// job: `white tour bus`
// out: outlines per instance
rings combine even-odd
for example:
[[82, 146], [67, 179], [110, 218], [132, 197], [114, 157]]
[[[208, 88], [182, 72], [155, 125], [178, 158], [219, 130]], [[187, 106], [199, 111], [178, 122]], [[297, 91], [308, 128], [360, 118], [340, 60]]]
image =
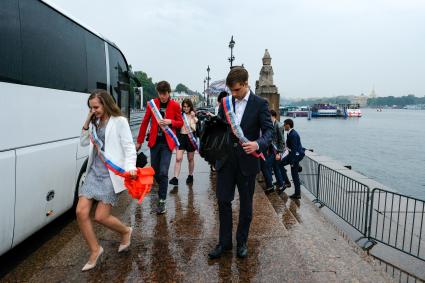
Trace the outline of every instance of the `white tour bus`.
[[83, 26], [45, 1], [37, 0], [1, 0], [0, 7], [0, 196], [0, 256], [60, 215], [71, 208], [76, 198], [87, 160], [88, 150], [79, 146], [79, 135], [85, 118], [88, 112], [87, 100], [89, 92], [94, 89], [107, 89], [114, 97], [125, 115], [129, 115], [130, 96], [129, 92], [130, 74], [126, 60], [121, 51], [112, 43], [94, 31]]

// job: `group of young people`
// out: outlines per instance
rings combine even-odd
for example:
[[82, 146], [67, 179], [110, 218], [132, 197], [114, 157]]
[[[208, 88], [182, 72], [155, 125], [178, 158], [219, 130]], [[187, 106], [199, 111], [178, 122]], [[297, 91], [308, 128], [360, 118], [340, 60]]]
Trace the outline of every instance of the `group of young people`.
[[[130, 245], [133, 230], [111, 214], [111, 210], [118, 200], [118, 194], [125, 189], [123, 179], [110, 170], [106, 163], [113, 163], [113, 167], [130, 173], [132, 177], [137, 178], [136, 163], [137, 153], [146, 139], [150, 152], [150, 162], [155, 171], [155, 179], [158, 185], [157, 215], [165, 213], [168, 184], [178, 185], [182, 159], [186, 150], [189, 166], [189, 173], [185, 183], [191, 185], [194, 181], [194, 153], [198, 148], [195, 134], [198, 121], [192, 101], [185, 99], [181, 106], [170, 98], [171, 88], [169, 82], [161, 81], [156, 86], [158, 97], [147, 102], [146, 112], [141, 124], [136, 144], [134, 144], [129, 124], [110, 94], [104, 90], [95, 90], [88, 99], [89, 113], [84, 123], [80, 138], [80, 145], [90, 147], [85, 180], [79, 192], [79, 199], [76, 211], [78, 224], [90, 250], [89, 260], [83, 267], [83, 271], [93, 269], [104, 251], [95, 235], [90, 217], [90, 211], [95, 201], [97, 201], [94, 220], [120, 234], [121, 238], [118, 252], [127, 251]], [[248, 255], [247, 243], [252, 214], [252, 203], [256, 176], [260, 169], [260, 159], [266, 176], [267, 188], [272, 187], [270, 177], [273, 167], [279, 188], [289, 183], [284, 166], [290, 165], [296, 193], [291, 197], [299, 198], [300, 194], [298, 174], [299, 162], [305, 154], [298, 135], [293, 128], [293, 120], [286, 119], [283, 126], [288, 133], [286, 143], [286, 152], [283, 143], [283, 136], [274, 111], [269, 111], [267, 101], [255, 95], [250, 89], [248, 83], [248, 72], [242, 67], [234, 67], [229, 73], [226, 79], [226, 84], [232, 94], [220, 93], [216, 116], [227, 123], [231, 131], [230, 135], [231, 143], [228, 155], [215, 161], [211, 168], [217, 171], [217, 183], [216, 192], [219, 214], [219, 226], [218, 245], [207, 255], [211, 259], [219, 258], [224, 252], [232, 249], [232, 204], [236, 186], [239, 192], [240, 205], [239, 220], [236, 237], [237, 245], [237, 256], [242, 259]], [[168, 175], [172, 153], [176, 148], [176, 160], [173, 177], [169, 182]]]
[[[304, 156], [304, 149], [302, 146], [300, 138], [297, 132], [293, 129], [294, 123], [292, 119], [286, 119], [282, 125], [277, 119], [277, 114], [275, 110], [271, 109], [270, 111], [273, 127], [273, 135], [271, 144], [264, 152], [265, 159], [260, 161], [261, 163], [261, 170], [265, 184], [264, 192], [269, 193], [275, 191], [281, 193], [291, 186], [285, 166], [290, 165], [291, 167], [291, 174], [295, 188], [295, 193], [289, 197], [295, 199], [300, 199], [300, 189], [299, 172], [301, 169], [299, 163]], [[285, 143], [285, 130], [287, 133], [287, 138]], [[273, 174], [275, 177], [276, 182], [273, 182]]]

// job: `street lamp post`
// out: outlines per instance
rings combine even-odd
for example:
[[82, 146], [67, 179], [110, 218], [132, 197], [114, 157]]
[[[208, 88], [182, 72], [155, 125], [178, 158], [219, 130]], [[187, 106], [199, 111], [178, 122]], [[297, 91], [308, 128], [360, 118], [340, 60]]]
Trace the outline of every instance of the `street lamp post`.
[[229, 43], [229, 47], [231, 51], [231, 55], [228, 59], [230, 63], [230, 69], [231, 69], [233, 65], [232, 66], [232, 62], [236, 59], [235, 58], [233, 55], [233, 48], [235, 44], [235, 41], [233, 40], [233, 36], [232, 34], [231, 41]]
[[203, 92], [205, 104], [206, 106], [206, 90], [205, 86], [206, 82], [206, 79], [203, 80], [204, 86], [204, 91]]
[[[208, 64], [207, 71], [207, 79], [206, 77], [207, 83], [207, 90], [209, 87], [209, 83], [210, 79], [211, 79], [209, 75], [210, 69], [210, 68]], [[207, 93], [207, 107], [209, 107], [209, 93]]]

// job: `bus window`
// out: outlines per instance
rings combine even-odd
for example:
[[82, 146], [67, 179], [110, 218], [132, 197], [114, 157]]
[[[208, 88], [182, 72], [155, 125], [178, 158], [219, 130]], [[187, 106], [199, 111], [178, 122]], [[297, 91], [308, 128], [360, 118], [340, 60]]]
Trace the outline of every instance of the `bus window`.
[[87, 63], [88, 85], [89, 93], [95, 89], [103, 89], [107, 90], [106, 64], [105, 49], [105, 45], [104, 41], [99, 38], [91, 33], [86, 31], [85, 36], [86, 41]]
[[1, 33], [0, 56], [0, 81], [6, 82], [17, 83], [21, 83], [21, 59], [20, 26], [19, 17], [18, 2], [15, 0], [2, 0], [0, 7], [0, 21]]
[[129, 81], [127, 65], [125, 60], [121, 53], [114, 47], [108, 44], [109, 59], [110, 77], [110, 92], [114, 97], [116, 101], [120, 107], [122, 112], [125, 116], [129, 117]]
[[56, 11], [39, 1], [27, 0], [19, 0], [21, 15], [22, 61], [22, 76], [23, 83], [28, 85], [87, 93], [87, 72], [84, 29], [73, 22]]

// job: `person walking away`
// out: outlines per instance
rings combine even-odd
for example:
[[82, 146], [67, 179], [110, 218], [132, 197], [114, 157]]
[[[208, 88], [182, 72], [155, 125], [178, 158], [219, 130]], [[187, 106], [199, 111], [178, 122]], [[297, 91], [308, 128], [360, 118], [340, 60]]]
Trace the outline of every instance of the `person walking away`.
[[292, 119], [286, 119], [284, 122], [284, 128], [287, 133], [287, 137], [286, 144], [287, 154], [283, 154], [283, 157], [281, 161], [280, 167], [282, 171], [284, 170], [283, 166], [290, 165], [291, 169], [292, 181], [293, 179], [295, 189], [295, 193], [289, 197], [293, 199], [300, 199], [301, 197], [300, 183], [299, 174], [300, 167], [299, 162], [303, 159], [305, 155], [305, 151], [301, 144], [301, 140], [299, 135], [293, 128], [294, 124]]
[[156, 89], [158, 94], [158, 98], [153, 99], [148, 102], [146, 112], [140, 127], [136, 145], [136, 151], [140, 149], [144, 141], [149, 122], [151, 122], [150, 132], [148, 142], [148, 146], [150, 149], [151, 164], [155, 171], [155, 179], [159, 186], [158, 195], [157, 214], [164, 214], [166, 211], [166, 200], [168, 185], [168, 174], [171, 158], [172, 151], [180, 145], [176, 134], [176, 130], [182, 127], [183, 123], [180, 106], [178, 103], [170, 98], [171, 88], [170, 84], [166, 81], [161, 81], [157, 83]]
[[275, 110], [271, 109], [270, 111], [273, 127], [274, 128], [273, 135], [272, 145], [273, 151], [273, 158], [269, 162], [269, 166], [274, 173], [276, 180], [276, 191], [281, 194], [285, 189], [291, 186], [291, 185], [287, 176], [286, 171], [281, 171], [279, 164], [280, 162], [280, 157], [284, 150], [285, 144], [283, 131], [283, 127], [277, 119], [277, 114]]
[[270, 145], [272, 137], [272, 124], [267, 101], [253, 93], [248, 86], [248, 71], [242, 67], [233, 67], [226, 78], [226, 84], [233, 94], [224, 98], [220, 107], [218, 116], [228, 123], [232, 131], [232, 149], [227, 156], [216, 161], [217, 177], [217, 183], [216, 194], [219, 212], [219, 240], [216, 246], [208, 255], [209, 259], [219, 258], [224, 252], [232, 249], [232, 202], [234, 198], [235, 186], [238, 187], [240, 203], [239, 210], [239, 220], [236, 237], [237, 243], [237, 256], [244, 259], [248, 253], [247, 241], [252, 217], [252, 203], [255, 185], [255, 178], [260, 169], [259, 158], [262, 158], [262, 152]]
[[186, 180], [186, 184], [193, 184], [194, 158], [195, 151], [198, 147], [195, 133], [198, 120], [196, 116], [192, 101], [189, 99], [184, 99], [182, 103], [182, 108], [183, 126], [180, 131], [178, 135], [180, 146], [177, 151], [176, 155], [176, 159], [174, 169], [174, 177], [170, 180], [169, 184], [176, 186], [178, 186], [178, 178], [180, 174], [183, 157], [185, 150], [187, 153], [189, 172], [189, 174]]
[[97, 204], [94, 220], [106, 227], [120, 234], [121, 240], [118, 250], [120, 252], [127, 250], [130, 245], [132, 228], [125, 225], [111, 213], [112, 206], [117, 204], [119, 193], [125, 190], [123, 178], [116, 175], [107, 168], [104, 162], [105, 156], [117, 166], [129, 172], [132, 176], [136, 177], [136, 153], [128, 121], [122, 114], [119, 108], [115, 103], [111, 95], [106, 90], [95, 90], [88, 98], [89, 113], [83, 127], [80, 139], [81, 146], [90, 146], [85, 180], [79, 192], [79, 197], [76, 209], [77, 222], [81, 232], [90, 250], [89, 261], [83, 266], [82, 271], [93, 269], [104, 250], [100, 245], [95, 235], [90, 217], [90, 210], [96, 200]]

